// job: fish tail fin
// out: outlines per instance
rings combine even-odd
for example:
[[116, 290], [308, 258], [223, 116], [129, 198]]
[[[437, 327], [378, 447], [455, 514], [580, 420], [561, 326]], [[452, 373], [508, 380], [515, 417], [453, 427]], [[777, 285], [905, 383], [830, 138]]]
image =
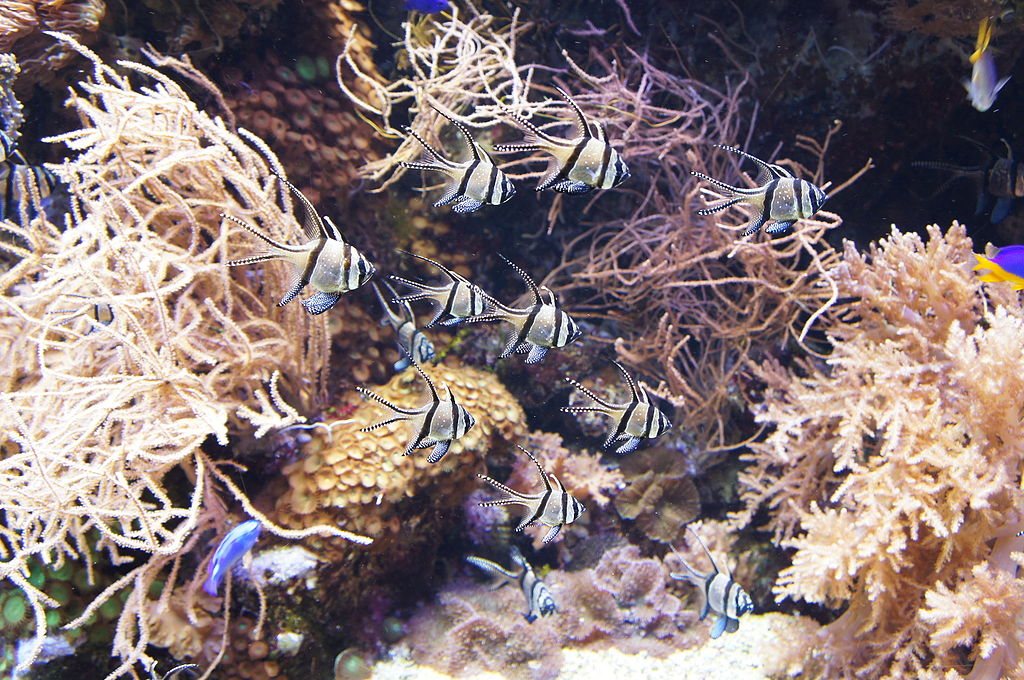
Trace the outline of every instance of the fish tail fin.
[[282, 255], [288, 253], [292, 253], [301, 251], [301, 249], [277, 242], [248, 223], [234, 216], [225, 213], [221, 213], [221, 217], [237, 224], [264, 242], [263, 252], [257, 253], [258, 256], [273, 254]]
[[977, 63], [981, 58], [988, 47], [991, 40], [993, 21], [992, 17], [985, 17], [980, 23], [976, 43], [976, 48], [969, 58], [971, 64]]
[[691, 171], [690, 174], [698, 178], [710, 183], [726, 192], [727, 197], [731, 198], [731, 197], [744, 194], [744, 190], [738, 188], [704, 174], [697, 171]]
[[[386, 399], [367, 389], [360, 386], [355, 389], [365, 397], [376, 401], [392, 411], [407, 417], [416, 415], [415, 411], [410, 411], [397, 406]], [[380, 424], [374, 426], [374, 428], [379, 427]]]

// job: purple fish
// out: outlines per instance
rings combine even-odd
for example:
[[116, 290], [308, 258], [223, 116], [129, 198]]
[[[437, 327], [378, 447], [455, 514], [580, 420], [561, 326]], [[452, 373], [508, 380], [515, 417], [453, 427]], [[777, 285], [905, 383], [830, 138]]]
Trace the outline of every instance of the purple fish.
[[261, 525], [258, 520], [247, 520], [234, 528], [222, 539], [208, 565], [208, 577], [204, 584], [203, 588], [210, 596], [216, 596], [221, 582], [230, 569], [253, 547], [260, 535]]
[[408, 11], [416, 11], [428, 14], [438, 13], [449, 9], [450, 5], [448, 0], [406, 0], [404, 8]]

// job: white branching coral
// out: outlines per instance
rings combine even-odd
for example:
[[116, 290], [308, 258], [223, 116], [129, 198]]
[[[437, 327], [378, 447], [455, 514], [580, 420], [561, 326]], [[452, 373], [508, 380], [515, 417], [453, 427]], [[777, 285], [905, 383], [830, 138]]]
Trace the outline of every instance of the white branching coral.
[[[108, 678], [128, 674], [137, 662], [150, 660], [145, 650], [154, 620], [146, 599], [149, 584], [160, 578], [173, 590], [183, 554], [196, 546], [196, 528], [223, 528], [222, 489], [271, 532], [291, 539], [319, 533], [367, 543], [369, 539], [325, 525], [289, 532], [263, 516], [201, 447], [209, 438], [225, 444], [230, 433], [248, 433], [250, 420], [262, 431], [301, 419], [285, 399], [307, 408], [315, 402], [328, 357], [326, 319], [308, 316], [299, 305], [274, 307], [268, 293], [286, 288], [287, 271], [275, 264], [258, 271], [231, 270], [222, 264], [247, 240], [220, 213], [241, 215], [283, 240], [301, 233], [275, 174], [283, 174], [274, 157], [252, 135], [244, 140], [198, 107], [172, 78], [142, 64], [121, 62], [121, 74], [66, 35], [50, 36], [92, 61], [91, 71], [68, 102], [82, 120], [82, 128], [54, 138], [74, 151], [75, 157], [54, 168], [72, 195], [72, 212], [62, 227], [47, 221], [34, 191], [35, 210], [22, 206], [20, 223], [4, 222], [0, 250], [12, 263], [0, 276], [0, 355], [5, 357], [0, 385], [0, 577], [23, 589], [36, 614], [37, 633], [45, 628], [44, 608], [57, 603], [26, 581], [28, 559], [58, 566], [71, 559], [91, 570], [99, 555], [134, 567], [102, 592], [70, 629], [80, 625], [103, 603], [125, 589], [131, 590], [114, 634], [113, 650], [122, 660]], [[189, 72], [189, 64], [163, 58], [160, 65]], [[180, 479], [171, 493], [169, 476]]]

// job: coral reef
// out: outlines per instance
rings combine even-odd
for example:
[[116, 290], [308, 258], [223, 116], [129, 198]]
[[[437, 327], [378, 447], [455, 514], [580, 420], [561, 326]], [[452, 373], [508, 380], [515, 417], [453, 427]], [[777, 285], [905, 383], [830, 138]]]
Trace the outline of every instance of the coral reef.
[[[423, 451], [401, 457], [409, 437], [404, 423], [396, 423], [372, 432], [359, 431], [379, 420], [378, 406], [364, 402], [343, 421], [328, 423], [312, 432], [312, 440], [303, 447], [303, 457], [284, 469], [289, 489], [277, 502], [278, 515], [289, 525], [306, 526], [323, 522], [382, 537], [397, 533], [402, 523], [411, 519], [402, 510], [402, 500], [428, 494], [436, 504], [432, 510], [458, 505], [474, 485], [473, 480], [485, 453], [494, 448], [511, 445], [525, 435], [525, 414], [494, 374], [460, 364], [457, 359], [448, 359], [446, 364], [427, 369], [435, 383], [450, 386], [457, 400], [477, 418], [477, 425], [464, 436], [452, 443], [450, 452], [439, 464], [429, 464]], [[385, 386], [374, 390], [386, 399], [400, 405], [422, 401], [423, 383], [413, 370], [396, 374]], [[356, 395], [343, 395], [342, 401], [357, 401]]]
[[[82, 120], [82, 128], [54, 138], [71, 148], [76, 156], [53, 170], [69, 185], [75, 208], [61, 227], [39, 218], [5, 223], [2, 229], [14, 238], [0, 243], [12, 266], [0, 276], [0, 346], [6, 362], [0, 385], [0, 496], [4, 517], [0, 545], [4, 558], [0, 576], [23, 590], [34, 613], [39, 639], [47, 626], [43, 609], [59, 602], [24, 578], [26, 560], [35, 555], [58, 570], [69, 560], [93, 569], [101, 553], [123, 570], [68, 627], [76, 628], [121, 590], [132, 589], [114, 629], [113, 650], [122, 662], [108, 677], [124, 674], [138, 661], [149, 662], [146, 645], [153, 620], [144, 601], [150, 583], [168, 577], [171, 592], [181, 564], [204, 528], [223, 530], [224, 508], [219, 496], [223, 487], [253, 516], [263, 518], [212, 456], [201, 448], [208, 439], [225, 444], [230, 433], [264, 432], [303, 419], [282, 397], [307, 409], [316, 403], [326, 365], [326, 321], [308, 316], [297, 306], [275, 308], [265, 292], [286, 288], [286, 268], [269, 266], [260, 272], [234, 272], [222, 265], [241, 237], [217, 216], [222, 210], [249, 217], [280, 239], [301, 233], [272, 174], [284, 172], [258, 139], [249, 138], [259, 152], [200, 109], [173, 79], [141, 64], [124, 64], [131, 76], [118, 73], [67, 35], [48, 37], [92, 61], [92, 71], [67, 102]], [[358, 538], [331, 526], [290, 533], [265, 523], [269, 531], [294, 538], [317, 533]], [[113, 320], [104, 326], [84, 311], [94, 302], [108, 306]], [[185, 63], [153, 56], [153, 60], [205, 81]], [[81, 305], [81, 313], [65, 314], [70, 304]], [[39, 209], [38, 191], [25, 195]]]
[[[408, 109], [412, 127], [424, 139], [433, 139], [437, 130], [432, 128], [445, 122], [441, 116], [423, 115], [431, 105], [441, 108], [473, 130], [489, 128], [501, 121], [500, 109], [504, 104], [520, 112], [528, 106], [531, 111], [548, 110], [549, 106], [526, 105], [526, 96], [532, 76], [532, 67], [519, 67], [515, 61], [517, 43], [532, 25], [519, 21], [519, 8], [515, 10], [510, 23], [481, 11], [470, 1], [453, 6], [451, 14], [427, 15], [405, 22], [396, 60], [405, 75], [388, 83], [361, 67], [359, 40], [350, 41], [337, 59], [338, 83], [344, 93], [360, 110], [373, 116], [375, 130], [391, 138], [403, 138], [394, 153], [361, 167], [361, 173], [384, 189], [402, 177], [405, 171], [398, 163], [417, 159], [421, 150], [416, 140], [399, 132], [400, 125], [392, 120], [398, 110]], [[486, 148], [488, 140], [481, 135], [473, 134]]]
[[440, 592], [435, 603], [417, 613], [409, 623], [408, 644], [416, 661], [458, 676], [484, 670], [499, 671], [508, 678], [538, 680], [558, 677], [564, 647], [619, 648], [628, 652], [664, 655], [690, 637], [682, 630], [696, 616], [683, 610], [680, 600], [667, 590], [668, 570], [659, 560], [642, 557], [635, 545], [607, 549], [596, 567], [572, 572], [554, 571], [543, 577], [555, 597], [559, 610], [528, 625], [522, 617], [524, 606], [522, 593], [512, 587], [493, 590], [459, 580]]
[[829, 312], [824, 325], [834, 349], [822, 362], [808, 358], [789, 368], [768, 360], [757, 371], [767, 386], [755, 417], [773, 431], [763, 442], [751, 445], [750, 466], [740, 477], [747, 509], [736, 518], [748, 521], [756, 510], [766, 508], [777, 544], [795, 550], [791, 566], [782, 571], [775, 589], [776, 597], [798, 599], [845, 611], [817, 636], [800, 643], [823, 664], [823, 676], [960, 678], [973, 663], [972, 680], [1019, 675], [1023, 665], [1017, 623], [1024, 614], [1024, 587], [1015, 576], [1024, 539], [1016, 535], [1024, 526], [1024, 496], [1020, 488], [1024, 435], [1019, 400], [1024, 384], [1017, 367], [1024, 359], [1024, 305], [1005, 283], [981, 284], [970, 268], [974, 260], [965, 228], [955, 223], [945, 234], [936, 226], [928, 227], [928, 241], [897, 230], [863, 254], [847, 242], [842, 263], [832, 271], [842, 301]]
[[[494, 374], [461, 364], [449, 357], [444, 365], [426, 369], [436, 384], [447, 384], [457, 399], [476, 419], [476, 426], [452, 444], [450, 452], [437, 464], [428, 463], [425, 451], [401, 457], [410, 436], [407, 423], [396, 423], [369, 433], [359, 430], [380, 421], [379, 407], [367, 401], [349, 412], [344, 420], [326, 423], [310, 432], [312, 440], [304, 446], [302, 458], [284, 468], [286, 488], [277, 490], [276, 515], [284, 525], [302, 527], [323, 523], [375, 536], [374, 546], [352, 550], [346, 542], [321, 542], [317, 554], [333, 566], [324, 576], [326, 591], [334, 594], [330, 602], [348, 615], [362, 617], [378, 591], [390, 592], [388, 583], [402, 583], [398, 597], [407, 598], [417, 591], [412, 584], [423, 583], [432, 576], [430, 565], [464, 498], [478, 486], [474, 473], [481, 472], [484, 455], [510, 447], [525, 435], [525, 414]], [[374, 392], [399, 405], [422, 402], [425, 386], [415, 371], [404, 371]], [[360, 404], [354, 392], [340, 396], [345, 404]]]
[[678, 450], [662, 447], [655, 447], [635, 452], [625, 457], [619, 465], [627, 486], [614, 497], [614, 505], [620, 516], [634, 521], [647, 537], [659, 542], [670, 543], [678, 537], [683, 526], [697, 518], [700, 512], [700, 498], [693, 480], [688, 473], [688, 465], [683, 455]]

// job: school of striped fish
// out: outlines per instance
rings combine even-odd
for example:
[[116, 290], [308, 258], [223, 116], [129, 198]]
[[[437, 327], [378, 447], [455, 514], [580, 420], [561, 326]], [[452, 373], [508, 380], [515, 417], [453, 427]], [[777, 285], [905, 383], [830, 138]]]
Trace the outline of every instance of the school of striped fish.
[[[435, 347], [417, 323], [412, 304], [427, 301], [435, 310], [425, 327], [498, 322], [509, 329], [498, 358], [524, 353], [527, 365], [541, 362], [548, 353], [580, 341], [585, 333], [548, 286], [538, 286], [527, 271], [501, 254], [497, 254], [524, 282], [530, 298], [521, 307], [501, 301], [440, 262], [415, 253], [399, 251], [433, 266], [445, 281], [430, 284], [392, 274], [371, 286], [383, 313], [381, 323], [393, 327], [400, 358], [394, 370], [413, 367], [426, 385], [427, 401], [416, 405], [395, 404], [362, 385], [356, 390], [388, 411], [387, 418], [362, 429], [368, 433], [397, 422], [409, 422], [411, 434], [403, 456], [428, 448], [427, 463], [436, 464], [448, 454], [453, 443], [473, 428], [476, 421], [446, 385], [436, 385], [424, 367], [435, 360]], [[365, 285], [378, 270], [362, 253], [347, 242], [329, 217], [319, 215], [301, 192], [282, 178], [281, 182], [298, 198], [306, 242], [298, 246], [280, 243], [237, 217], [222, 215], [258, 238], [259, 252], [227, 263], [230, 267], [283, 259], [293, 266], [292, 281], [278, 305], [289, 304], [308, 284], [315, 293], [301, 303], [311, 315], [329, 311], [344, 294]], [[624, 160], [609, 139], [603, 123], [589, 119], [567, 91], [556, 88], [573, 116], [575, 136], [564, 138], [551, 135], [509, 109], [502, 113], [526, 134], [522, 142], [493, 145], [495, 153], [542, 152], [550, 156], [548, 167], [535, 190], [578, 194], [617, 187], [631, 176]], [[754, 163], [759, 170], [755, 188], [739, 188], [696, 172], [691, 173], [723, 192], [725, 201], [697, 212], [709, 216], [741, 202], [750, 206], [753, 216], [742, 234], [749, 237], [771, 221], [765, 232], [776, 234], [815, 214], [828, 197], [821, 189], [781, 168], [730, 146], [714, 145]], [[444, 174], [446, 183], [434, 207], [448, 206], [455, 213], [468, 213], [507, 202], [517, 191], [513, 183], [462, 123], [443, 111], [434, 108], [462, 136], [468, 153], [466, 161], [454, 161], [409, 127], [406, 132], [424, 149], [421, 162], [402, 162], [403, 168]], [[564, 407], [568, 414], [602, 414], [612, 422], [603, 447], [625, 455], [673, 427], [652, 396], [620, 363], [612, 361], [629, 392], [621, 403], [599, 395], [570, 376], [564, 379], [590, 400], [591, 405]], [[580, 518], [587, 508], [527, 448], [516, 446], [535, 466], [539, 479], [534, 488], [514, 489], [484, 473], [476, 476], [499, 495], [479, 504], [483, 507], [516, 505], [525, 509], [516, 531], [538, 524], [548, 529], [541, 539], [544, 545], [555, 540], [563, 528]], [[750, 597], [708, 553], [712, 570], [702, 574], [683, 562], [686, 573], [671, 576], [694, 583], [705, 594], [701, 619], [714, 612], [713, 638], [737, 629], [739, 617], [754, 609]], [[515, 582], [526, 600], [525, 619], [531, 623], [558, 610], [553, 595], [518, 548], [511, 547], [511, 569], [477, 555], [465, 559], [494, 579], [494, 588]], [[210, 562], [207, 590], [215, 592], [228, 567], [242, 558], [258, 536], [257, 528], [244, 523], [225, 536]], [[408, 289], [400, 295], [392, 284]]]

